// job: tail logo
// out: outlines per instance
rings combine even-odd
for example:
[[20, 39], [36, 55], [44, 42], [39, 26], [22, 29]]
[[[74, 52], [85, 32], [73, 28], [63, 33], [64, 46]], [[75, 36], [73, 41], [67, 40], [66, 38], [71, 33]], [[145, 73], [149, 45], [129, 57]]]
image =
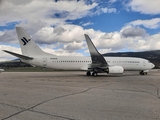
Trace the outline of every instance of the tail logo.
[[22, 38], [21, 39], [23, 43], [23, 45], [25, 45], [32, 39], [28, 39], [28, 40], [24, 37]]

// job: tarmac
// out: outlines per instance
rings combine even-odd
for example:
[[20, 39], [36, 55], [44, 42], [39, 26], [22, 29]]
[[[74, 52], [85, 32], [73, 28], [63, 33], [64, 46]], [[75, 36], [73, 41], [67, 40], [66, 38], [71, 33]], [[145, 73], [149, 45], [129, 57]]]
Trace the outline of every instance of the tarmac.
[[138, 72], [125, 72], [122, 76], [118, 75], [107, 75], [103, 74], [96, 77], [90, 76], [89, 77], [85, 75], [85, 72], [71, 72], [73, 71], [65, 72], [4, 72], [0, 73], [0, 119], [3, 120], [160, 120], [160, 71], [154, 70], [145, 75], [139, 75]]

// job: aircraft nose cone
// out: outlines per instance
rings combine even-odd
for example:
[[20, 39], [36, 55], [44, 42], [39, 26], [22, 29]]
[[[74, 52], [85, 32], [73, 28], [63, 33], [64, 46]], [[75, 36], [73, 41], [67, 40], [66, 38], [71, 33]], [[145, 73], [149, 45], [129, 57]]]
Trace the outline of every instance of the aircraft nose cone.
[[152, 69], [153, 68], [156, 66], [152, 63], [151, 67], [152, 65]]

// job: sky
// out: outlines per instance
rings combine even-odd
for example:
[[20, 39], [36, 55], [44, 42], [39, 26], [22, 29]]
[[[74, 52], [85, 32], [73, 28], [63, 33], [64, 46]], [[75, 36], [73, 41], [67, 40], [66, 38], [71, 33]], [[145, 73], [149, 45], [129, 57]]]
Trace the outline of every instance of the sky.
[[131, 51], [135, 52], [139, 51], [158, 50], [160, 49], [160, 0], [94, 0], [0, 0], [0, 61], [12, 60], [16, 58], [2, 51], [3, 50], [7, 50], [18, 53], [21, 53], [21, 51], [16, 33], [15, 27], [18, 26], [23, 27], [26, 31], [39, 46], [43, 50], [52, 54], [60, 56], [89, 56], [88, 50], [85, 39], [84, 34], [88, 34], [97, 48], [101, 54], [113, 52], [126, 52]]

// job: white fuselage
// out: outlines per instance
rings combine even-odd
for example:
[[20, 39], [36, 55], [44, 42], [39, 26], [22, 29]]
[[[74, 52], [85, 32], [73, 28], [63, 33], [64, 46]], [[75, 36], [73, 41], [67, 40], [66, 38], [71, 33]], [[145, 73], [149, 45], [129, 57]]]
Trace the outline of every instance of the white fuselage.
[[[35, 66], [39, 66], [43, 67], [50, 68], [58, 70], [88, 70], [88, 65], [92, 63], [91, 58], [91, 57], [80, 57], [70, 56], [72, 57], [66, 56], [68, 57], [62, 56], [47, 55], [45, 56], [34, 56], [34, 59], [32, 60], [21, 60], [24, 62]], [[125, 71], [130, 71], [149, 70], [153, 68], [154, 66], [155, 65], [145, 59], [140, 58], [124, 57], [104, 57], [106, 61], [109, 65], [110, 66], [121, 66], [123, 67]]]

